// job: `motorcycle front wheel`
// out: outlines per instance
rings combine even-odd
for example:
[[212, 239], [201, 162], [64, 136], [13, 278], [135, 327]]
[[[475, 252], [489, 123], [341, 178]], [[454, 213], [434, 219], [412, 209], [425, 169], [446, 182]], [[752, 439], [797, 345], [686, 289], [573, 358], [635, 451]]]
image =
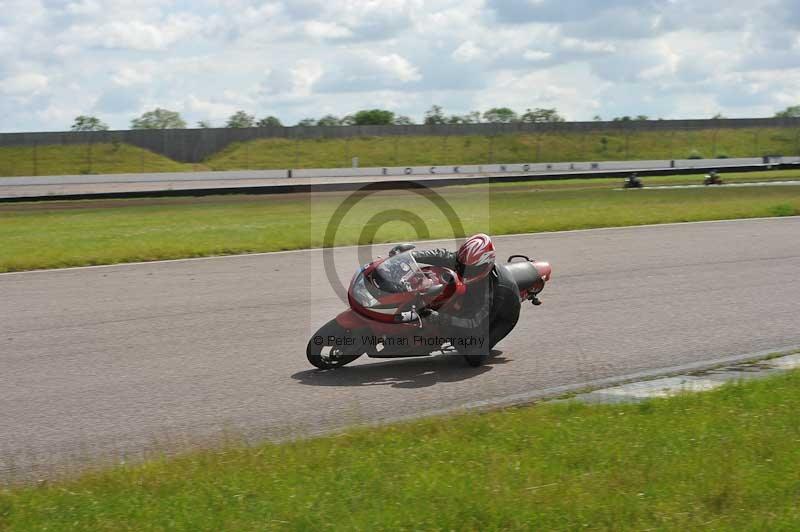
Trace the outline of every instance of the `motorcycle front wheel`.
[[474, 367], [479, 367], [486, 363], [490, 356], [490, 354], [477, 354], [467, 355], [463, 355], [463, 356], [469, 366]]
[[348, 345], [350, 339], [355, 340], [336, 320], [332, 320], [326, 324], [312, 337], [307, 346], [307, 360], [316, 367], [324, 370], [342, 367], [359, 358], [364, 353], [353, 354], [356, 345]]

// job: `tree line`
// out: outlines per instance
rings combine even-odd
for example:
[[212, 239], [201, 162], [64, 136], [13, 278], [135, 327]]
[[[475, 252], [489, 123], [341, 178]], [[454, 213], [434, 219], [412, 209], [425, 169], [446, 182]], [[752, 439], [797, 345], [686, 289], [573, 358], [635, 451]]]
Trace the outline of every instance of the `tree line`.
[[[566, 120], [553, 108], [542, 108], [528, 109], [523, 113], [518, 113], [507, 107], [493, 108], [483, 112], [474, 111], [461, 115], [455, 114], [447, 115], [441, 106], [433, 105], [424, 115], [423, 124], [430, 125], [453, 124], [498, 123], [545, 123], [562, 122]], [[366, 109], [340, 117], [330, 114], [317, 118], [305, 118], [297, 122], [297, 126], [398, 125], [411, 125], [415, 123], [410, 117], [382, 109]], [[131, 121], [131, 129], [187, 129], [187, 123], [178, 112], [160, 108], [146, 112]], [[275, 127], [283, 127], [281, 120], [272, 115], [259, 118], [241, 109], [229, 117], [223, 127], [230, 128]], [[108, 125], [96, 116], [81, 115], [75, 118], [71, 127], [71, 131], [103, 131], [109, 129]], [[775, 118], [800, 118], [800, 104], [775, 113]], [[650, 120], [647, 115], [614, 117], [612, 121]], [[201, 121], [196, 124], [196, 128], [209, 128], [214, 127], [207, 121]], [[725, 119], [721, 114], [716, 114], [712, 119]], [[603, 119], [595, 115], [594, 120], [599, 121]]]

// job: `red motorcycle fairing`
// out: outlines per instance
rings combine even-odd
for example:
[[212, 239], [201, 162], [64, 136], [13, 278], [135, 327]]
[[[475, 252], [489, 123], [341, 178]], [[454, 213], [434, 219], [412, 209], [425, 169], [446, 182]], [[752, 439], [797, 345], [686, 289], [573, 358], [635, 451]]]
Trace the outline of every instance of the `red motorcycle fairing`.
[[342, 327], [349, 331], [361, 329], [367, 327], [368, 323], [372, 321], [362, 316], [350, 308], [340, 313], [335, 319]]
[[[360, 268], [356, 273], [348, 291], [348, 297], [351, 307], [323, 326], [309, 342], [306, 351], [307, 358], [315, 367], [325, 370], [344, 366], [364, 355], [375, 358], [391, 358], [429, 355], [437, 351], [454, 348], [439, 340], [446, 337], [435, 321], [425, 321], [418, 313], [427, 309], [446, 312], [459, 311], [465, 294], [468, 290], [460, 275], [450, 269], [434, 266], [421, 267], [413, 260], [396, 253], [395, 264], [387, 265], [380, 273], [375, 270], [388, 259], [379, 259]], [[522, 258], [526, 264], [502, 265], [517, 285], [521, 301], [530, 300], [536, 305], [540, 304], [537, 295], [552, 276], [552, 269], [549, 263], [532, 260], [522, 255], [512, 255], [508, 262]], [[471, 366], [481, 365], [488, 355], [462, 353]], [[368, 278], [373, 284], [369, 285], [359, 282]], [[433, 346], [426, 338], [439, 342]], [[380, 276], [372, 278], [373, 273]]]
[[424, 281], [417, 291], [412, 289], [417, 287], [409, 285], [410, 290], [394, 293], [386, 292], [367, 294], [366, 292], [374, 291], [377, 284], [373, 279], [382, 264], [400, 260], [409, 255], [404, 253], [383, 259], [379, 259], [361, 268], [354, 276], [348, 290], [348, 302], [352, 310], [370, 323], [374, 322], [392, 325], [401, 324], [412, 319], [418, 310], [429, 309], [437, 310], [464, 295], [466, 287], [459, 276], [452, 270], [444, 267], [432, 266], [419, 267], [412, 257], [410, 263], [415, 269], [404, 268], [411, 275], [417, 274], [411, 281]]
[[405, 333], [406, 334], [411, 333], [415, 330], [419, 329], [419, 321], [400, 323], [379, 321], [364, 316], [352, 309], [348, 309], [339, 314], [335, 319], [338, 324], [349, 331], [369, 330], [370, 334], [374, 334], [378, 336], [385, 335], [391, 336]]

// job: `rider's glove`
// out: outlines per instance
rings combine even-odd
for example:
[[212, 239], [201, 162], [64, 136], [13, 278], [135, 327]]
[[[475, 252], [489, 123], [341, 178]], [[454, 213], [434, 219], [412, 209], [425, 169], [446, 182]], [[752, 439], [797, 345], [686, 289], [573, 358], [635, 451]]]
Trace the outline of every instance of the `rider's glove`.
[[441, 325], [444, 320], [444, 316], [438, 312], [434, 310], [428, 310], [423, 316], [424, 322], [433, 325]]

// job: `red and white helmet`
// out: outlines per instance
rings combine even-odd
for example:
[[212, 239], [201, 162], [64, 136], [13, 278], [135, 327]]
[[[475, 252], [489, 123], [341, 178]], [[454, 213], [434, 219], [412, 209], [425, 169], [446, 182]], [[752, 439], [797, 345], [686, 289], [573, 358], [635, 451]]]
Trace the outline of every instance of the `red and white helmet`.
[[493, 270], [495, 264], [496, 256], [495, 250], [491, 238], [485, 234], [476, 234], [468, 239], [459, 249], [457, 253], [457, 260], [460, 272], [463, 277], [465, 282], [469, 283], [483, 279]]

